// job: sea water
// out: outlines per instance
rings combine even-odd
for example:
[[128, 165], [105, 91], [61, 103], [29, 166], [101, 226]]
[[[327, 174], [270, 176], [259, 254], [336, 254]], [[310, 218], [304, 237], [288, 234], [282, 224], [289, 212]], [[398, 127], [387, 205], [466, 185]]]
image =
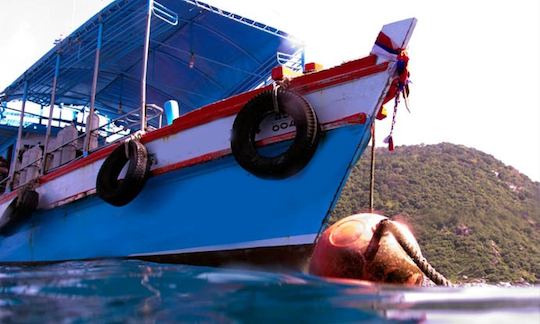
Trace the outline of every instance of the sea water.
[[147, 323], [178, 322], [241, 323], [299, 323], [401, 322], [412, 323], [424, 322], [445, 323], [465, 322], [470, 323], [540, 323], [540, 287], [501, 288], [496, 287], [448, 288], [410, 288], [370, 284], [365, 282], [328, 280], [296, 272], [273, 272], [243, 268], [215, 268], [120, 260], [86, 262], [70, 262], [40, 266], [16, 267], [0, 266], [0, 322], [78, 323], [91, 322], [140, 322]]

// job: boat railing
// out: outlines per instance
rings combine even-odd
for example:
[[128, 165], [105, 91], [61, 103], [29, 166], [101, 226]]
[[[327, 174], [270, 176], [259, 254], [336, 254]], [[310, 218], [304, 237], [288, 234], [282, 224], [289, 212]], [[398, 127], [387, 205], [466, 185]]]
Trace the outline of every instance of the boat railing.
[[277, 61], [280, 65], [285, 66], [289, 68], [294, 71], [302, 71], [305, 64], [304, 49], [305, 48], [301, 48], [292, 54], [288, 54], [280, 52], [276, 52], [276, 57]]
[[[24, 115], [27, 116], [34, 117], [38, 119], [38, 124], [42, 124], [42, 120], [47, 119], [47, 117], [41, 114], [32, 113], [25, 110]], [[60, 118], [51, 118], [52, 121], [60, 123], [69, 123], [69, 120], [64, 119]], [[12, 111], [20, 114], [21, 110], [6, 106], [2, 106], [2, 109]], [[25, 122], [27, 123], [22, 126], [24, 127], [33, 123], [34, 122]]]
[[155, 17], [159, 18], [160, 19], [173, 26], [177, 26], [179, 19], [178, 14], [160, 3], [156, 1], [154, 1], [152, 11]]
[[[75, 138], [53, 148], [38, 158], [16, 168], [14, 178], [22, 172], [31, 167], [40, 167], [44, 163], [46, 164], [45, 173], [52, 171], [70, 162], [81, 159], [93, 152], [122, 140], [131, 135], [136, 128], [140, 125], [140, 109], [137, 108], [110, 121], [94, 129], [90, 129], [91, 136], [97, 132], [99, 137], [106, 138], [102, 141], [103, 145], [99, 145], [85, 151], [82, 147], [82, 143], [87, 133], [85, 132]], [[82, 152], [73, 158], [54, 166], [50, 165], [52, 163], [51, 159], [55, 152], [59, 152], [68, 147], [72, 147]], [[146, 118], [148, 123], [149, 122], [157, 119], [158, 128], [161, 128], [163, 123], [163, 115], [164, 111], [162, 107], [154, 104], [148, 104], [146, 109], [147, 113]], [[33, 179], [20, 181], [16, 184], [11, 181], [13, 190], [22, 186]], [[10, 177], [0, 181], [0, 189], [2, 183], [9, 183]], [[110, 126], [114, 125], [118, 126], [117, 123], [121, 125], [116, 130], [111, 130]], [[110, 141], [106, 140], [113, 136], [118, 136]], [[157, 128], [151, 127], [146, 129], [150, 131]]]

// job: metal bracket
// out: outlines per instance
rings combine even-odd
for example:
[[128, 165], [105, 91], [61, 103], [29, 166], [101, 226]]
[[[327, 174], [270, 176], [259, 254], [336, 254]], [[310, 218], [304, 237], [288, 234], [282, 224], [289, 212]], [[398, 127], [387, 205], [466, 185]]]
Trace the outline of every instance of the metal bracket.
[[124, 141], [126, 143], [132, 140], [136, 141], [140, 141], [145, 132], [144, 132], [140, 130], [136, 132], [135, 132], [127, 137]]

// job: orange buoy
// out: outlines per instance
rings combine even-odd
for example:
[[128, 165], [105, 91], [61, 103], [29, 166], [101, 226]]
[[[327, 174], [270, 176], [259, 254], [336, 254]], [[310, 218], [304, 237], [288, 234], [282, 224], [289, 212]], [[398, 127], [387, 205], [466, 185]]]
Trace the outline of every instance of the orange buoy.
[[[381, 237], [373, 237], [379, 223], [388, 218], [376, 214], [364, 213], [347, 217], [330, 226], [320, 237], [315, 247], [310, 263], [309, 272], [314, 275], [337, 278], [347, 278], [380, 282], [413, 285], [420, 285], [424, 279], [421, 271], [403, 249], [391, 232], [387, 231], [382, 232]], [[420, 249], [413, 235], [405, 225], [394, 222], [404, 238], [416, 249]]]

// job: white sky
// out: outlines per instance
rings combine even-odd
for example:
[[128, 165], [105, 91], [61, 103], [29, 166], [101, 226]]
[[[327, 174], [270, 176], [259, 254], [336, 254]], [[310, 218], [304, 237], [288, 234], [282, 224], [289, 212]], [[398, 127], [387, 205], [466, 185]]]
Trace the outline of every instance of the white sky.
[[[491, 154], [521, 171], [534, 180], [540, 180], [540, 2], [535, 0], [507, 0], [399, 1], [395, 0], [367, 1], [338, 0], [326, 1], [275, 0], [271, 1], [237, 0], [206, 0], [213, 4], [285, 30], [307, 43], [307, 60], [321, 62], [327, 67], [352, 59], [368, 55], [377, 34], [383, 24], [415, 16], [419, 21], [409, 46], [411, 78], [411, 115], [404, 108], [399, 111], [394, 138], [397, 145], [448, 142], [470, 146]], [[67, 35], [111, 1], [109, 0], [0, 0], [0, 89], [4, 88], [52, 47], [53, 42], [60, 34]], [[378, 141], [380, 146], [388, 131], [390, 117], [378, 127]]]

